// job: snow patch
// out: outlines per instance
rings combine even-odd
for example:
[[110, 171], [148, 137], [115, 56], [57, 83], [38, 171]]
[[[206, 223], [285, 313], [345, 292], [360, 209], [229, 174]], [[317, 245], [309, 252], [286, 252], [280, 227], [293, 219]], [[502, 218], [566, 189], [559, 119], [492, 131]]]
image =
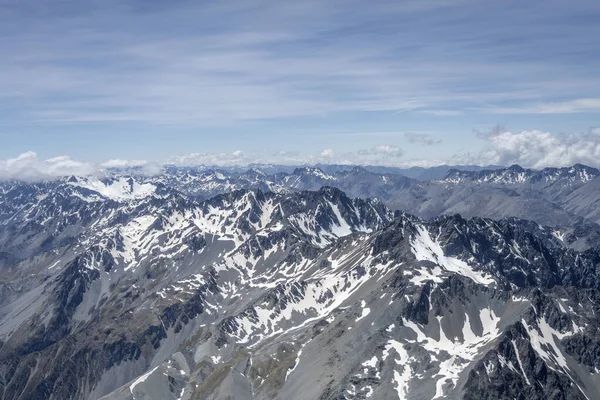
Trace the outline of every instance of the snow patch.
[[356, 323], [357, 322], [368, 316], [370, 312], [370, 308], [368, 308], [366, 307], [366, 303], [363, 299], [361, 302], [362, 312], [361, 316], [360, 316], [356, 319]]
[[80, 178], [77, 182], [71, 182], [70, 185], [81, 187], [98, 193], [104, 197], [112, 200], [119, 201], [138, 199], [150, 196], [157, 190], [155, 185], [148, 183], [141, 183], [137, 182], [131, 178], [124, 177], [120, 177], [117, 179], [105, 181], [105, 182], [97, 178], [90, 177], [84, 179]]
[[[466, 262], [453, 257], [446, 256], [439, 242], [431, 238], [430, 234], [424, 226], [416, 226], [417, 233], [414, 237], [411, 244], [413, 253], [418, 261], [429, 261], [435, 263], [445, 270], [459, 274], [469, 278], [479, 284], [486, 285], [490, 285], [496, 281], [493, 278], [484, 273], [478, 271], [474, 271]], [[410, 280], [418, 283], [423, 281], [423, 277], [417, 277]]]

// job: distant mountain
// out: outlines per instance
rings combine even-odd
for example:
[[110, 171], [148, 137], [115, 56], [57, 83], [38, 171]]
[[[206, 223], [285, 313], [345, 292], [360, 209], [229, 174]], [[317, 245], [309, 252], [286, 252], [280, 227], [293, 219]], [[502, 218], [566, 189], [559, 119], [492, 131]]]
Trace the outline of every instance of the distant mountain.
[[[479, 171], [489, 169], [493, 169], [504, 168], [500, 166], [485, 166], [485, 167], [473, 165], [456, 165], [454, 166], [444, 165], [429, 167], [412, 167], [406, 168], [382, 166], [376, 166], [368, 165], [359, 167], [374, 173], [380, 174], [403, 175], [409, 178], [421, 181], [426, 181], [436, 179], [441, 179], [446, 176], [448, 172], [452, 170], [467, 171]], [[351, 170], [357, 166], [343, 165], [317, 164], [315, 167], [320, 169], [328, 174], [335, 174], [341, 172], [346, 172]], [[292, 172], [283, 170], [280, 172]]]
[[[580, 252], [567, 247], [569, 238], [591, 235], [590, 230], [565, 231], [514, 218], [498, 220], [447, 215], [427, 221], [387, 208], [381, 201], [352, 198], [330, 185], [311, 192], [300, 189], [303, 185], [319, 185], [321, 181], [340, 182], [355, 190], [375, 190], [379, 184], [414, 189], [412, 179], [356, 169], [330, 175], [316, 169], [302, 169], [267, 181], [286, 190], [271, 192], [238, 188], [200, 201], [197, 194], [203, 185], [265, 184], [265, 174], [257, 170], [219, 175], [214, 171], [175, 174], [149, 179], [122, 177], [99, 179], [73, 177], [55, 182], [2, 184], [0, 197], [0, 392], [5, 399], [340, 399], [482, 399], [591, 399], [600, 398], [600, 250], [592, 248]], [[455, 189], [451, 181], [430, 183]], [[191, 194], [184, 194], [174, 187], [188, 188]], [[579, 188], [589, 183], [568, 181]]]
[[150, 182], [159, 183], [176, 189], [188, 195], [194, 195], [206, 198], [217, 194], [239, 189], [257, 189], [279, 193], [306, 190], [317, 190], [324, 186], [336, 187], [347, 192], [356, 197], [370, 197], [387, 198], [391, 196], [398, 190], [411, 187], [416, 181], [398, 174], [380, 174], [374, 173], [362, 167], [354, 167], [349, 170], [339, 171], [333, 174], [329, 174], [316, 167], [297, 167], [290, 173], [282, 172], [270, 175], [261, 170], [255, 168], [242, 172], [234, 172], [222, 170], [196, 170], [172, 168], [167, 170], [164, 174], [148, 180]]
[[600, 221], [596, 209], [599, 204], [593, 200], [593, 196], [584, 196], [585, 192], [598, 185], [600, 181], [600, 173], [597, 169], [578, 164], [567, 168], [547, 168], [540, 170], [524, 169], [517, 165], [496, 170], [470, 171], [450, 171], [445, 178], [439, 181], [432, 181], [416, 186], [411, 193], [405, 193], [390, 205], [405, 209], [427, 218], [435, 217], [441, 213], [459, 213], [466, 216], [484, 216], [493, 218], [514, 217], [533, 220], [545, 225], [567, 225], [582, 217], [594, 222]]
[[508, 185], [517, 185], [526, 184], [542, 186], [547, 186], [548, 184], [560, 181], [564, 185], [586, 183], [594, 179], [600, 175], [600, 170], [580, 164], [576, 164], [571, 167], [559, 168], [545, 168], [541, 170], [525, 169], [518, 165], [513, 165], [507, 168], [485, 169], [477, 171], [473, 171], [457, 169], [451, 169], [446, 175], [443, 180], [446, 182], [459, 183], [471, 183], [471, 182], [483, 184], [488, 183]]
[[[368, 167], [371, 171], [376, 172], [384, 173], [384, 172], [401, 174], [408, 177], [421, 181], [435, 180], [444, 178], [450, 171], [469, 171], [473, 172], [503, 168], [500, 166], [488, 166], [484, 167], [473, 165], [456, 165], [458, 166], [440, 165], [442, 166], [426, 167], [416, 167], [388, 170], [384, 167]], [[378, 169], [383, 168], [385, 169]]]
[[[182, 167], [169, 164], [166, 168], [168, 172], [172, 172], [176, 170], [191, 172], [214, 170], [218, 170], [228, 173], [242, 173], [250, 169], [257, 169], [262, 171], [269, 175], [273, 175], [281, 173], [293, 174], [294, 169], [303, 168], [316, 168], [329, 175], [333, 175], [337, 173], [350, 171], [356, 167], [363, 168], [373, 173], [384, 174], [403, 175], [410, 178], [421, 181], [426, 181], [436, 179], [442, 179], [450, 170], [469, 171], [477, 171], [504, 168], [501, 166], [453, 165], [455, 166], [444, 165], [429, 167], [412, 167], [406, 168], [382, 166], [371, 165], [363, 166], [359, 166], [343, 164], [317, 164], [313, 166], [302, 166], [267, 164], [261, 164], [257, 163], [242, 167], [240, 166], [219, 167], [202, 165], [198, 166]], [[130, 169], [123, 172], [129, 173]]]
[[[194, 170], [173, 168], [150, 181], [174, 188], [186, 194], [206, 198], [235, 189], [257, 189], [282, 193], [303, 190], [316, 190], [324, 186], [338, 187], [352, 197], [377, 198], [393, 209], [405, 211], [426, 219], [434, 218], [440, 215], [457, 213], [470, 217], [475, 216], [495, 218], [514, 217], [533, 220], [543, 225], [563, 227], [571, 226], [583, 217], [586, 222], [600, 222], [600, 204], [595, 191], [600, 187], [600, 175], [597, 169], [578, 164], [567, 168], [548, 168], [541, 170], [524, 169], [517, 165], [506, 168], [473, 170], [451, 169], [441, 178], [422, 181], [397, 173], [375, 172], [367, 167], [354, 167], [348, 170], [335, 165], [328, 170], [312, 167], [299, 167], [289, 172], [270, 174], [256, 168], [240, 172], [213, 170]], [[427, 172], [433, 176], [446, 167]]]

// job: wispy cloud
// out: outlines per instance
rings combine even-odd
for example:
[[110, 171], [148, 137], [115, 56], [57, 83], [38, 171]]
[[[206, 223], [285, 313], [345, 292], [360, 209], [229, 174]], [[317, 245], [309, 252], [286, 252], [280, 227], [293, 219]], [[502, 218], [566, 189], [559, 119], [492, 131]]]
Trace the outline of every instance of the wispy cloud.
[[127, 6], [113, 0], [95, 4], [55, 1], [35, 2], [28, 0], [4, 7], [0, 17], [0, 50], [3, 55], [0, 65], [0, 118], [41, 123], [144, 123], [175, 125], [192, 125], [357, 112], [410, 110], [441, 116], [457, 115], [466, 110], [495, 113], [557, 113], [599, 110], [594, 96], [600, 89], [600, 80], [596, 68], [600, 41], [595, 22], [585, 16], [598, 10], [598, 2], [582, 1], [575, 7], [555, 0], [544, 3], [459, 1], [407, 1], [367, 4], [358, 0], [340, 1], [267, 2], [262, 0], [219, 2], [143, 2]]
[[441, 139], [435, 140], [428, 134], [419, 133], [407, 132], [404, 136], [410, 143], [419, 144], [426, 146], [430, 146], [437, 143], [441, 143]]
[[403, 155], [402, 149], [396, 146], [392, 145], [377, 145], [370, 149], [363, 149], [356, 152], [360, 155], [365, 156], [379, 156], [384, 158], [393, 157], [399, 157]]
[[307, 165], [320, 164], [371, 165], [381, 165], [396, 166], [404, 163], [400, 158], [403, 153], [401, 148], [391, 145], [378, 145], [368, 149], [362, 149], [353, 152], [349, 151], [342, 152], [329, 148], [323, 150], [315, 154], [308, 154], [302, 155], [295, 151], [284, 151], [264, 153], [243, 153], [238, 151], [231, 153], [195, 153], [172, 157], [167, 160], [167, 164], [182, 165], [195, 165], [218, 166], [247, 166], [253, 164]]
[[551, 102], [531, 104], [525, 104], [519, 107], [493, 108], [486, 111], [497, 114], [557, 114], [590, 113], [596, 113], [600, 112], [600, 98], [585, 98], [559, 102]]
[[457, 110], [447, 110], [439, 109], [441, 110], [431, 109], [428, 109], [424, 110], [420, 110], [419, 112], [423, 114], [427, 114], [436, 116], [445, 117], [454, 116], [458, 116], [463, 114], [463, 111]]

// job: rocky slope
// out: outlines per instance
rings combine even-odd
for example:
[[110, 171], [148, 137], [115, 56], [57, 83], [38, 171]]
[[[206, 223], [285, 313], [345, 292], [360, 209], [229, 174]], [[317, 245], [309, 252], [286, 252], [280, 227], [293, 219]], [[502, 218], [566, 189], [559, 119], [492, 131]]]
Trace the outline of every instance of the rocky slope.
[[600, 252], [592, 248], [580, 252], [567, 246], [572, 234], [519, 219], [494, 220], [450, 215], [428, 221], [390, 210], [381, 201], [353, 199], [331, 186], [314, 191], [272, 192], [237, 190], [201, 201], [159, 181], [71, 179], [43, 184], [4, 184], [0, 204], [0, 268], [0, 394], [2, 399], [341, 399], [388, 398], [411, 399], [591, 399], [600, 398], [600, 276]]
[[378, 198], [391, 208], [406, 211], [425, 219], [431, 219], [443, 214], [450, 215], [457, 213], [469, 217], [486, 217], [496, 219], [511, 217], [533, 220], [543, 225], [567, 228], [583, 219], [585, 223], [597, 223], [600, 219], [600, 202], [597, 197], [597, 190], [600, 183], [600, 170], [578, 164], [567, 168], [548, 168], [541, 170], [525, 169], [515, 165], [507, 168], [471, 171], [463, 170], [450, 170], [444, 178], [425, 181], [408, 178], [398, 173], [387, 171], [376, 172], [360, 167], [336, 168], [330, 174], [314, 167], [297, 168], [293, 171], [268, 174], [256, 168], [244, 172], [170, 167], [164, 174], [152, 179], [155, 183], [159, 182], [187, 194], [205, 198], [237, 189], [256, 189], [281, 193], [305, 190], [317, 190], [325, 185], [341, 189], [351, 197]]

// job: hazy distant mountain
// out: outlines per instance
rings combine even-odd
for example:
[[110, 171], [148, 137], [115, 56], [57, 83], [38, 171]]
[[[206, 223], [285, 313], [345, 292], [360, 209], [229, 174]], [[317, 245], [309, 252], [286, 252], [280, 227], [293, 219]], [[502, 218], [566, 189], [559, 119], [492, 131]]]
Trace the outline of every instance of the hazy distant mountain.
[[[539, 171], [513, 166], [508, 168], [471, 170], [451, 169], [440, 179], [421, 181], [398, 173], [376, 172], [366, 167], [343, 169], [333, 166], [328, 171], [315, 167], [299, 167], [289, 172], [270, 174], [255, 168], [238, 172], [220, 170], [168, 169], [167, 173], [153, 180], [186, 193], [206, 198], [235, 189], [257, 189], [276, 192], [289, 192], [301, 190], [316, 190], [323, 186], [337, 187], [353, 197], [376, 197], [392, 208], [412, 213], [420, 217], [428, 219], [441, 215], [459, 213], [466, 216], [476, 216], [496, 218], [511, 217], [534, 220], [544, 225], [561, 226], [573, 224], [580, 216], [591, 222], [600, 222], [600, 203], [596, 195], [596, 189], [600, 184], [599, 173], [597, 169], [578, 164], [567, 168], [547, 168]], [[436, 171], [427, 170], [421, 174], [436, 174]]]
[[488, 166], [484, 167], [472, 165], [456, 165], [458, 166], [440, 165], [442, 166], [426, 167], [396, 168], [380, 167], [371, 166], [366, 168], [373, 172], [386, 173], [392, 173], [401, 174], [407, 177], [422, 181], [436, 180], [444, 178], [450, 171], [477, 171], [504, 168], [500, 166]]
[[[477, 171], [504, 168], [500, 166], [455, 165], [443, 165], [431, 167], [415, 167], [405, 168], [382, 166], [363, 166], [328, 164], [317, 164], [313, 167], [319, 169], [325, 173], [331, 175], [341, 172], [346, 172], [358, 167], [363, 168], [371, 172], [382, 174], [399, 174], [416, 180], [425, 181], [444, 178], [448, 172], [452, 170], [465, 171]], [[270, 164], [250, 164], [252, 165], [242, 167], [238, 166], [223, 167], [205, 166], [180, 167], [171, 165], [166, 168], [171, 171], [176, 169], [190, 171], [194, 171], [219, 170], [230, 173], [242, 173], [250, 169], [257, 169], [262, 171], [269, 175], [281, 173], [286, 173], [291, 174], [295, 169], [307, 167], [308, 166], [301, 166]]]

